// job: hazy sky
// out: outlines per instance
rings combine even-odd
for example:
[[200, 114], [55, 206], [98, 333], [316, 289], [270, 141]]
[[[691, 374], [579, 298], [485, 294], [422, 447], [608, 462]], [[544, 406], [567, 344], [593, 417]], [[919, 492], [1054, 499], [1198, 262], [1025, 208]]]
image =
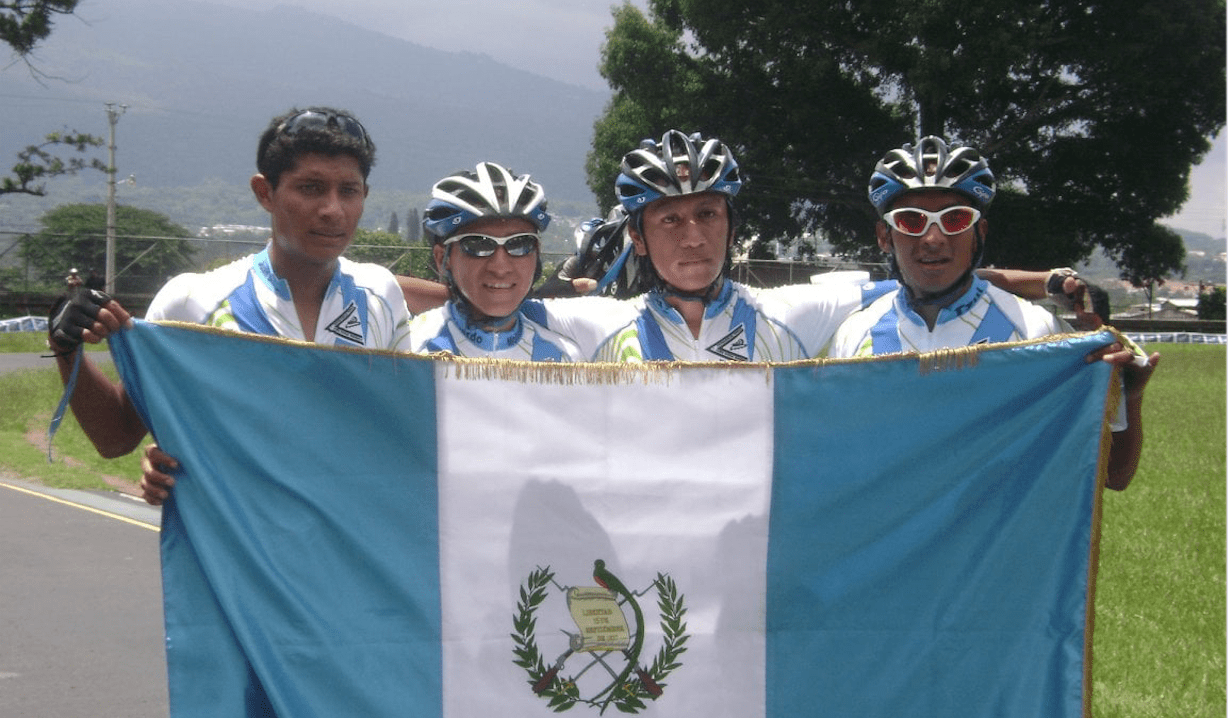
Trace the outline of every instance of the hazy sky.
[[[543, 76], [596, 89], [607, 89], [596, 68], [607, 29], [612, 25], [611, 8], [622, 0], [396, 0], [211, 0], [218, 3], [261, 9], [288, 5], [339, 18], [359, 26], [433, 48], [487, 54], [498, 62]], [[1222, 132], [1211, 153], [1192, 173], [1191, 197], [1181, 213], [1166, 223], [1215, 236], [1224, 236], [1228, 185], [1228, 142]], [[634, 6], [646, 7], [645, 0], [633, 0]], [[106, 0], [85, 0], [83, 7]]]

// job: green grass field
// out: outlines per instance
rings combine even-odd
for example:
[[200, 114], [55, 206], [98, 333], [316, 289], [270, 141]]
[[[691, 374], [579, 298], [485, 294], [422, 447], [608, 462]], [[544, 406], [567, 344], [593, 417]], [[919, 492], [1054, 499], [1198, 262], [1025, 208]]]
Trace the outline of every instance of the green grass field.
[[[1093, 707], [1096, 718], [1221, 718], [1226, 714], [1225, 665], [1225, 496], [1225, 346], [1155, 345], [1164, 358], [1148, 390], [1144, 413], [1146, 443], [1139, 471], [1126, 493], [1105, 492], [1093, 653]], [[135, 481], [140, 474], [137, 454], [111, 461], [98, 458], [70, 415], [53, 442], [57, 461], [48, 465], [45, 452], [31, 443], [28, 436], [45, 436], [47, 423], [60, 395], [60, 382], [54, 368], [0, 376], [4, 411], [0, 413], [0, 469], [58, 487], [100, 488], [106, 485], [98, 476], [108, 474]], [[0, 351], [42, 351], [39, 338], [32, 346], [0, 336]]]

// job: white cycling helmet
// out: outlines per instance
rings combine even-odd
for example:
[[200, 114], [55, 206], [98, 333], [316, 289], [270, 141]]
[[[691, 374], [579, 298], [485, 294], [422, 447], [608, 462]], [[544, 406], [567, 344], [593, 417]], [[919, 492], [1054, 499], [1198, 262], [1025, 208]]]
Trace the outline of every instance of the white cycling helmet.
[[929, 189], [948, 189], [967, 196], [983, 213], [996, 195], [995, 178], [987, 162], [976, 149], [966, 146], [950, 148], [944, 140], [935, 136], [927, 136], [919, 141], [915, 148], [907, 143], [883, 156], [876, 165], [869, 182], [868, 195], [880, 217], [889, 210], [894, 199], [904, 192]]
[[531, 180], [529, 175], [518, 175], [503, 166], [490, 162], [478, 163], [474, 171], [463, 170], [440, 180], [432, 188], [432, 198], [423, 214], [423, 230], [436, 241], [442, 241], [474, 221], [489, 217], [526, 219], [535, 225], [538, 232], [544, 231], [551, 220], [546, 210], [546, 198], [542, 187]]
[[651, 139], [643, 140], [639, 148], [624, 155], [616, 184], [616, 194], [627, 214], [633, 215], [652, 202], [665, 197], [712, 191], [722, 193], [729, 197], [737, 196], [742, 184], [737, 163], [728, 147], [717, 139], [704, 139], [698, 132], [688, 136], [676, 129], [665, 132], [659, 143]]

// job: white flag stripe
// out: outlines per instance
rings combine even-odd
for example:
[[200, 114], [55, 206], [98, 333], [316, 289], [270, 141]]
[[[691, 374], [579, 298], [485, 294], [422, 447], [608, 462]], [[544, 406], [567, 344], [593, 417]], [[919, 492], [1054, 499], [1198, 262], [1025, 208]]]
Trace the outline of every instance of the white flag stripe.
[[[535, 569], [550, 567], [556, 583], [535, 613], [534, 639], [544, 662], [552, 666], [569, 648], [568, 633], [577, 634], [561, 586], [594, 586], [594, 561], [600, 559], [633, 592], [639, 592], [645, 632], [638, 665], [646, 668], [663, 645], [654, 581], [660, 572], [673, 579], [685, 603], [688, 638], [679, 669], [667, 676], [665, 694], [642, 715], [763, 715], [764, 593], [772, 440], [772, 385], [762, 372], [701, 371], [667, 372], [644, 383], [581, 386], [449, 377], [442, 367], [437, 374], [445, 715], [544, 715], [546, 701], [532, 692], [527, 671], [514, 664], [512, 633], [521, 588]], [[576, 683], [586, 699], [627, 665], [618, 652], [591, 666]], [[574, 654], [565, 658], [560, 676], [574, 675], [593, 661], [590, 654]], [[507, 427], [532, 425], [535, 441], [512, 440]], [[712, 691], [717, 681], [728, 691]], [[634, 626], [630, 608], [622, 610]]]

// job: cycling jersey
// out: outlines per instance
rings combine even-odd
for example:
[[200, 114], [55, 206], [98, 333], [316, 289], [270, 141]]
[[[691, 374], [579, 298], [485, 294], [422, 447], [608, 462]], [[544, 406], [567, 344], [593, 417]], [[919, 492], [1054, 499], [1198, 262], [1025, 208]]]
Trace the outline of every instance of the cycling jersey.
[[997, 288], [980, 278], [974, 278], [971, 287], [949, 306], [941, 309], [933, 330], [929, 329], [924, 319], [911, 308], [900, 290], [891, 292], [879, 298], [866, 308], [851, 315], [839, 328], [826, 355], [834, 357], [853, 357], [910, 351], [927, 352], [943, 348], [1029, 339], [1072, 331], [1071, 327], [1045, 309]]
[[726, 279], [714, 300], [706, 306], [698, 337], [694, 336], [680, 313], [668, 303], [666, 293], [654, 291], [630, 301], [636, 315], [609, 333], [592, 356], [595, 361], [742, 361], [781, 362], [808, 358], [826, 344], [843, 318], [878, 295], [896, 287], [895, 282], [858, 284], [851, 281], [789, 286], [762, 290], [756, 290]]
[[[287, 283], [273, 271], [267, 249], [205, 273], [185, 273], [172, 278], [155, 296], [146, 314], [145, 319], [189, 322], [236, 331], [277, 336], [304, 341], [305, 336]], [[314, 334], [315, 344], [361, 347], [405, 351], [409, 348], [409, 313], [402, 293], [393, 275], [383, 267], [339, 258], [335, 273], [326, 290]]]
[[573, 341], [547, 327], [548, 319], [545, 307], [540, 300], [527, 300], [522, 303], [511, 327], [505, 331], [493, 332], [472, 325], [458, 310], [452, 301], [416, 317], [410, 324], [411, 347], [413, 351], [421, 353], [443, 352], [459, 356], [496, 358], [513, 360], [567, 362], [583, 360], [578, 348]]

